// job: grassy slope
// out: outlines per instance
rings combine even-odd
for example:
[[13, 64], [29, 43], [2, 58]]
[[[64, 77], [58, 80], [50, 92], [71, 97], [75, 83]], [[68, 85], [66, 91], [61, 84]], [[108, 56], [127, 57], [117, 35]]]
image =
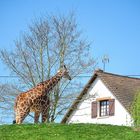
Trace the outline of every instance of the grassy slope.
[[4, 125], [0, 126], [0, 140], [140, 140], [140, 132], [136, 132], [131, 129], [131, 128], [127, 127], [115, 126], [107, 125], [103, 125], [83, 124], [72, 124], [68, 125], [54, 124], [39, 124], [41, 125], [34, 124], [36, 125], [31, 124], [25, 125]]

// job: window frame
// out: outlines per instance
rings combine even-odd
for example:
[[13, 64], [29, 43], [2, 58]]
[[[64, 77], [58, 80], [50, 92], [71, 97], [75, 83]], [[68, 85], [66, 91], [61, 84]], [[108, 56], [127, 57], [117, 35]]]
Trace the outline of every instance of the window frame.
[[99, 117], [104, 117], [109, 116], [109, 99], [104, 99], [106, 100], [100, 100], [99, 103]]
[[[95, 98], [97, 99], [92, 102], [91, 103], [91, 118], [102, 118], [106, 117], [115, 116], [115, 103], [116, 105], [115, 100], [114, 98], [107, 97], [103, 97], [105, 98]], [[108, 113], [104, 114], [106, 115], [101, 115], [100, 111], [101, 112], [100, 102], [104, 102], [102, 101], [108, 101]]]

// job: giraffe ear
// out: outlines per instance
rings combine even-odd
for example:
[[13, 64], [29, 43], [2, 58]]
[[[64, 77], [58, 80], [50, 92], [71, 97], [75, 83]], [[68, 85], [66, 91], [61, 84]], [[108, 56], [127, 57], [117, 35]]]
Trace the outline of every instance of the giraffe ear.
[[67, 69], [65, 65], [62, 66], [66, 69]]
[[65, 65], [63, 65], [63, 69], [67, 71], [67, 69]]
[[61, 69], [62, 70], [66, 71], [67, 69], [65, 65], [61, 65], [59, 71], [58, 69], [58, 73]]

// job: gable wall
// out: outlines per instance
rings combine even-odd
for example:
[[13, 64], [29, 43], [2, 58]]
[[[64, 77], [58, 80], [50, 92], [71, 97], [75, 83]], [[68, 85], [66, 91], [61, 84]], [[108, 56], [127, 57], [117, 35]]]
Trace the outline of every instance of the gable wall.
[[[70, 117], [67, 122], [70, 123], [96, 123], [105, 124], [120, 125], [131, 126], [132, 122], [131, 120], [132, 120], [130, 115], [126, 110], [116, 98], [104, 84], [98, 77], [91, 86], [92, 87], [88, 90], [88, 94], [82, 99], [81, 103], [79, 103], [77, 110], [73, 112], [73, 113]], [[97, 118], [91, 118], [91, 104], [94, 100], [95, 102], [97, 98], [103, 98], [106, 97], [110, 98], [115, 99], [115, 114], [114, 116], [100, 117], [99, 116], [99, 111], [98, 109], [98, 114]]]

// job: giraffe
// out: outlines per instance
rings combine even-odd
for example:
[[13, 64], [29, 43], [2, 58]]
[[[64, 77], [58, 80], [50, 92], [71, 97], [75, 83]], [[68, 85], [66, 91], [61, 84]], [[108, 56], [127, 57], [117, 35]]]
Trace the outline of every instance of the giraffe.
[[39, 117], [41, 113], [42, 115], [42, 122], [43, 124], [46, 120], [48, 116], [48, 108], [50, 103], [49, 96], [48, 98], [49, 93], [57, 84], [62, 78], [63, 77], [68, 79], [71, 80], [71, 78], [67, 69], [64, 64], [63, 68], [62, 68], [58, 71], [56, 75], [51, 78], [50, 79], [40, 83], [35, 87], [25, 92], [19, 94], [16, 99], [14, 109], [16, 117], [16, 120], [13, 121], [13, 123], [21, 124], [25, 118], [29, 113], [29, 112], [33, 112], [35, 113], [34, 118], [34, 123], [38, 123]]

